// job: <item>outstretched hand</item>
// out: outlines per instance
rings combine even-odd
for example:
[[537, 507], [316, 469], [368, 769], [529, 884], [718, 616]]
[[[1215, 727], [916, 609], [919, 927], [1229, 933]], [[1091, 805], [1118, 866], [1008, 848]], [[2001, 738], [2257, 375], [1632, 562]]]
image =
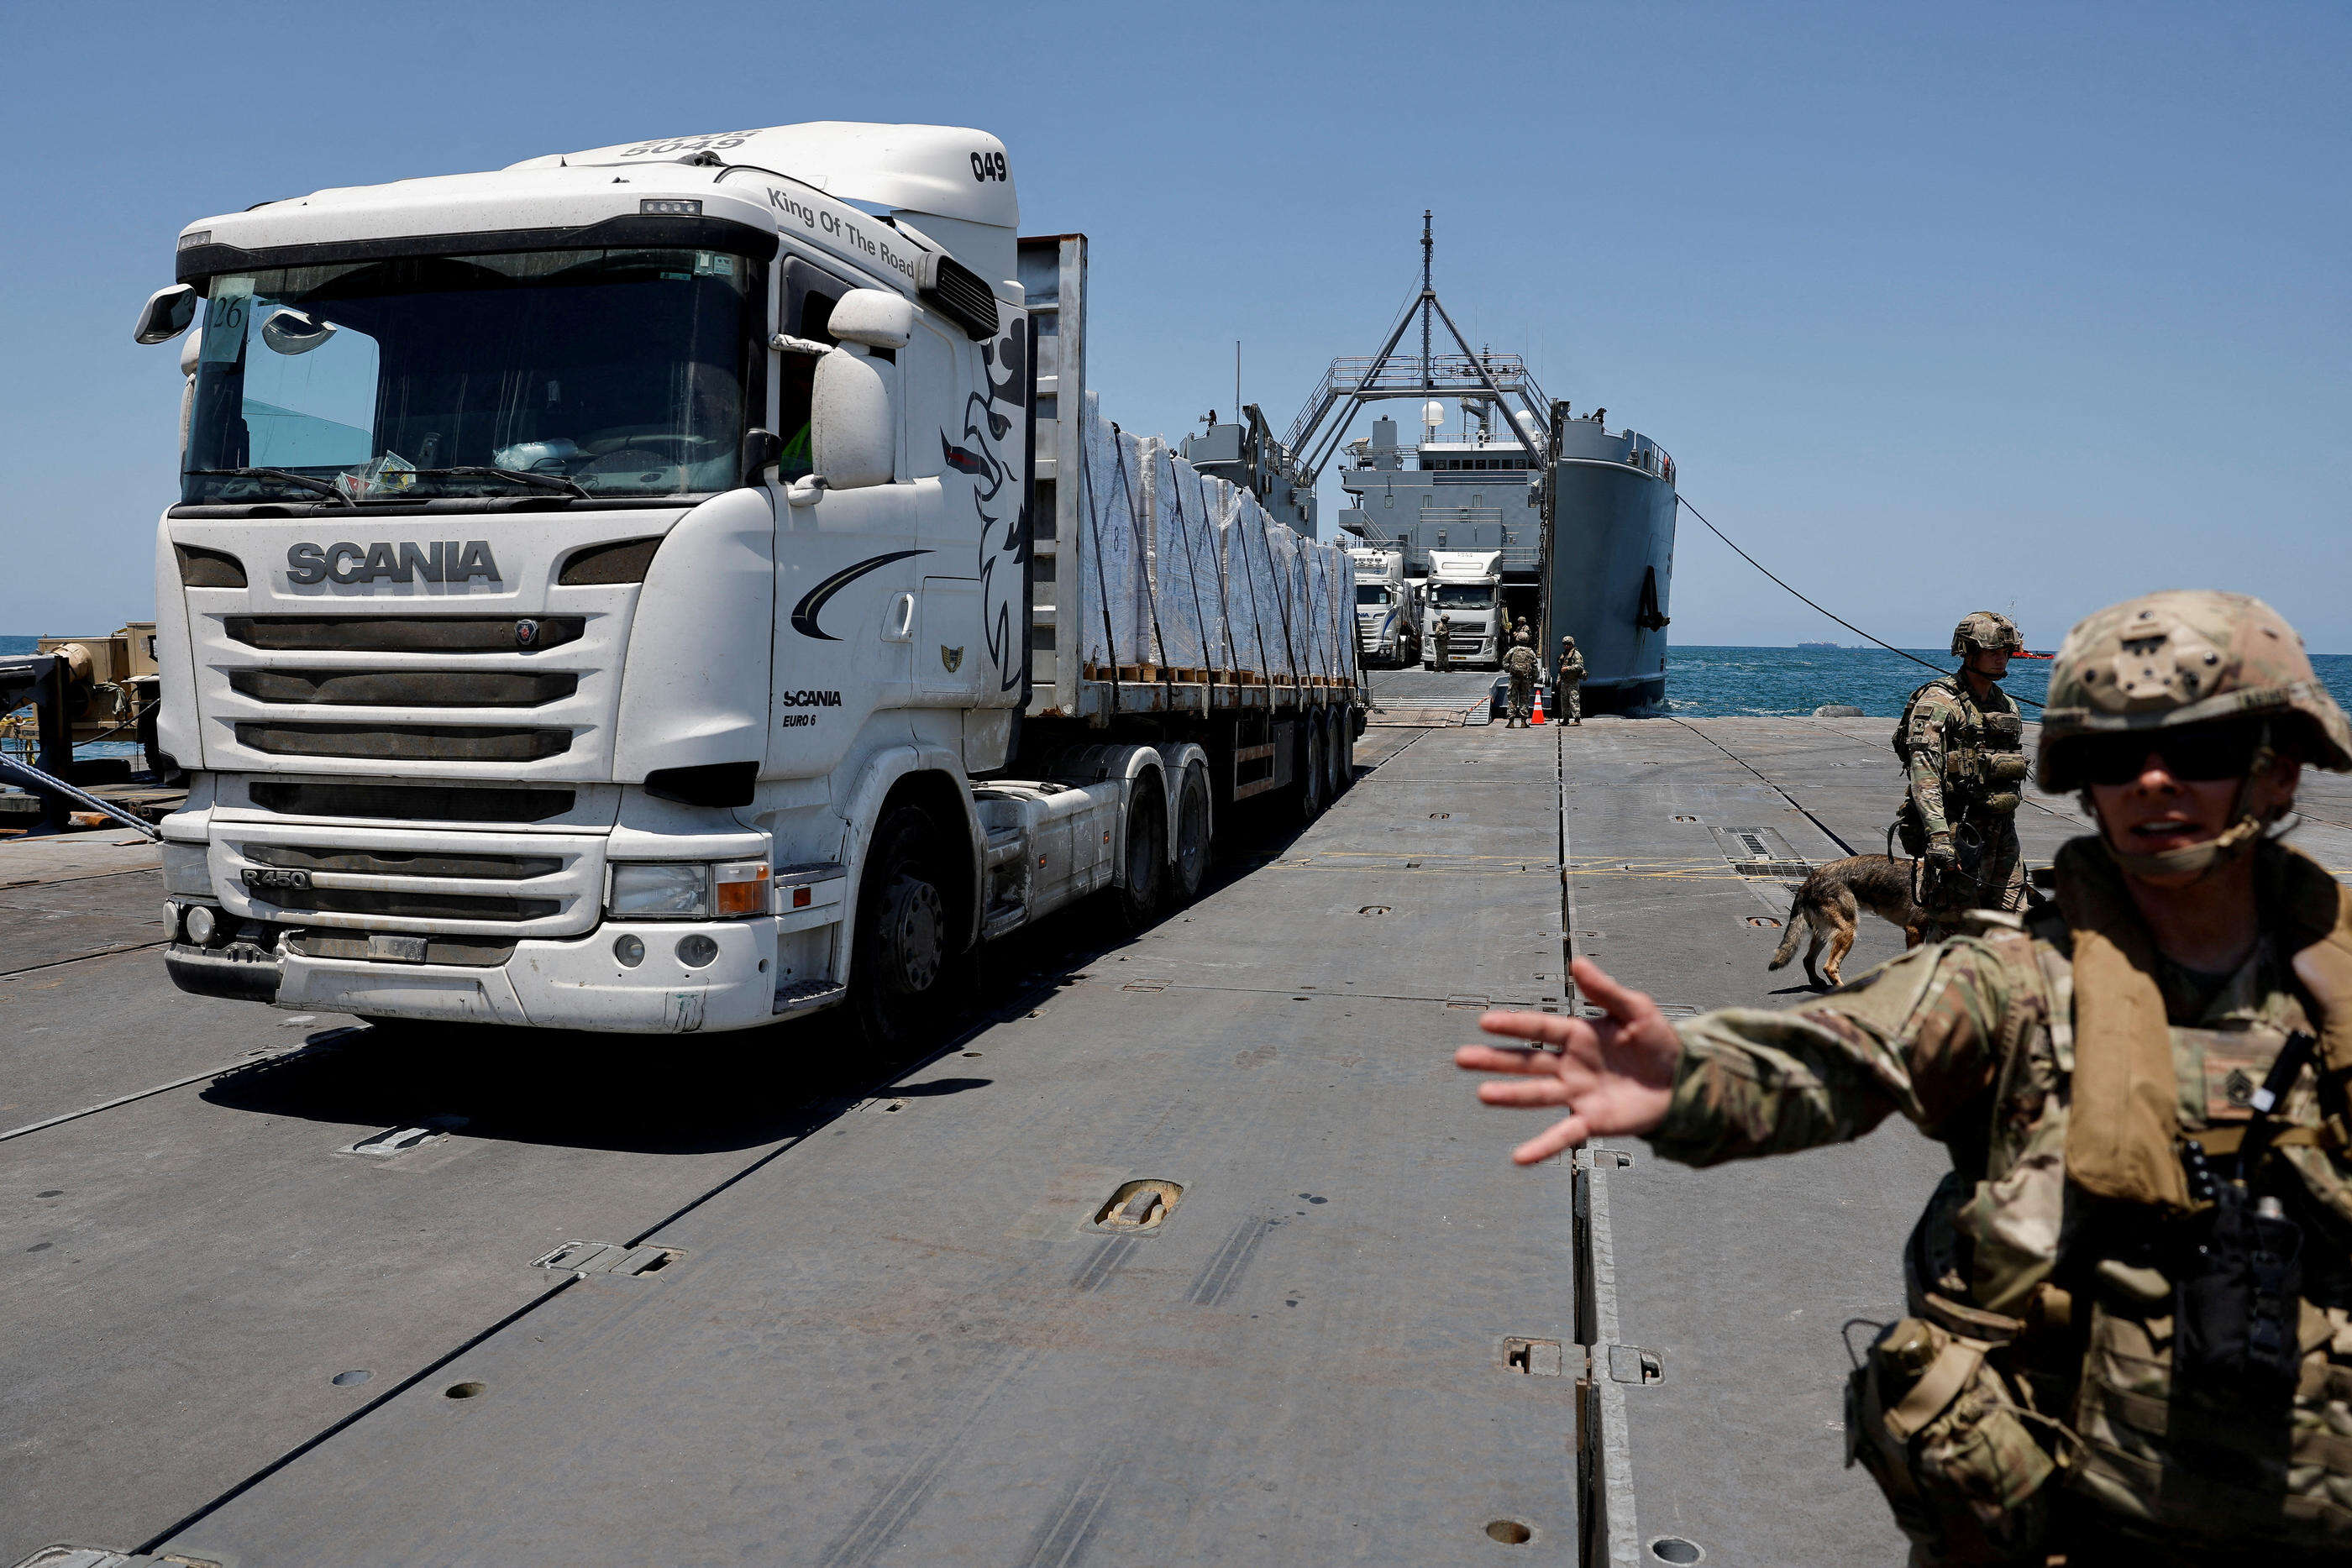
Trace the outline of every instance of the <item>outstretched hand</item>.
[[1538, 1012], [1489, 1010], [1478, 1021], [1485, 1031], [1555, 1048], [1558, 1052], [1475, 1045], [1459, 1048], [1454, 1061], [1464, 1070], [1514, 1074], [1518, 1081], [1486, 1082], [1478, 1088], [1481, 1102], [1496, 1106], [1563, 1106], [1570, 1114], [1512, 1151], [1517, 1164], [1532, 1164], [1598, 1135], [1646, 1134], [1663, 1124], [1681, 1051], [1680, 1040], [1650, 996], [1621, 986], [1589, 959], [1578, 958], [1570, 969], [1577, 988], [1606, 1015], [1599, 1020]]

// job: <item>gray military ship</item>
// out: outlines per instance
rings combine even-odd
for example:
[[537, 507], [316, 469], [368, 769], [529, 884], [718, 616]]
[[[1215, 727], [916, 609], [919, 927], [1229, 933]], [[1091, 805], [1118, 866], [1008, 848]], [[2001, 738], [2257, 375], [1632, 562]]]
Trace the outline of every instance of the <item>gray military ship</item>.
[[[1337, 476], [1350, 502], [1338, 516], [1339, 528], [1372, 546], [1402, 550], [1408, 578], [1429, 575], [1431, 551], [1496, 551], [1503, 604], [1514, 620], [1526, 616], [1548, 657], [1563, 633], [1574, 633], [1587, 659], [1586, 706], [1592, 711], [1622, 711], [1662, 701], [1676, 507], [1675, 460], [1639, 431], [1608, 428], [1605, 407], [1579, 417], [1546, 394], [1520, 355], [1472, 350], [1436, 296], [1431, 279], [1433, 246], [1430, 214], [1424, 213], [1423, 288], [1375, 356], [1335, 359], [1282, 443], [1307, 492], [1326, 464], [1345, 455]], [[1405, 444], [1394, 418], [1375, 418], [1370, 437], [1344, 439], [1357, 412], [1371, 402], [1399, 400], [1421, 402], [1418, 438]], [[1460, 407], [1459, 429], [1444, 430], [1446, 400]], [[1418, 354], [1401, 346], [1416, 319], [1421, 330]], [[1451, 352], [1433, 346], [1438, 325], [1453, 341]]]

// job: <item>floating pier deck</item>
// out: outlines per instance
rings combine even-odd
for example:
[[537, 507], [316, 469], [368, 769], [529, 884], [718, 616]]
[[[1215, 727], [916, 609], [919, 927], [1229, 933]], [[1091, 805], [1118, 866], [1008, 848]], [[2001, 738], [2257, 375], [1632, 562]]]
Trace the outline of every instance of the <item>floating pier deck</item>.
[[[1714, 1563], [1878, 1564], [1903, 1546], [1863, 1472], [1841, 1469], [1842, 1322], [1899, 1312], [1898, 1245], [1942, 1167], [1941, 1151], [1899, 1124], [1849, 1147], [1701, 1174], [1654, 1162], [1638, 1142], [1522, 1172], [1505, 1155], [1535, 1119], [1481, 1109], [1448, 1058], [1486, 1004], [1574, 1008], [1564, 960], [1584, 953], [1676, 1009], [1803, 1000], [1801, 969], [1766, 973], [1796, 865], [1877, 848], [1900, 787], [1882, 721], [1623, 719], [1520, 732], [1483, 722], [1489, 674], [1377, 677], [1390, 722], [1366, 734], [1355, 787], [1310, 827], [1244, 833], [1207, 895], [1137, 937], [1105, 945], [1090, 912], [1048, 924], [988, 967], [971, 1028], [919, 1061], [861, 1061], [824, 1019], [747, 1040], [382, 1039], [361, 1024], [184, 997], [161, 974], [161, 887], [151, 850], [106, 832], [0, 846], [0, 1179], [8, 1328], [0, 1336], [0, 1564], [58, 1545], [235, 1567], [462, 1562], [1095, 1564], [1689, 1561], [1653, 1542], [1691, 1542]], [[2352, 789], [2319, 778], [2299, 843], [2352, 869]], [[2083, 827], [2070, 802], [2035, 798], [2020, 820], [2037, 861]], [[1899, 950], [1895, 933], [1866, 919], [1849, 973]]]

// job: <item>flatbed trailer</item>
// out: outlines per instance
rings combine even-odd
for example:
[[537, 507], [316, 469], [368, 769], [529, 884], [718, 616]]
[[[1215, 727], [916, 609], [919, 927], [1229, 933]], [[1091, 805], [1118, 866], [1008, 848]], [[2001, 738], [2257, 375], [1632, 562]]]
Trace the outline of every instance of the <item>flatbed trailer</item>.
[[[1302, 735], [1321, 726], [1333, 757], [1362, 732], [1367, 706], [1353, 637], [1326, 673], [1232, 667], [1244, 661], [1229, 658], [1175, 667], [1113, 658], [1087, 659], [1079, 641], [1080, 587], [1097, 569], [1093, 554], [1105, 538], [1101, 517], [1118, 504], [1116, 497], [1092, 495], [1084, 482], [1089, 243], [1083, 234], [1024, 236], [1018, 245], [1020, 276], [1037, 344], [1030, 622], [1031, 694], [1027, 710], [1032, 737], [1070, 737], [1080, 727], [1155, 739], [1180, 737], [1202, 741], [1214, 763], [1219, 807], [1294, 786], [1307, 771]], [[1225, 608], [1244, 596], [1228, 585]]]

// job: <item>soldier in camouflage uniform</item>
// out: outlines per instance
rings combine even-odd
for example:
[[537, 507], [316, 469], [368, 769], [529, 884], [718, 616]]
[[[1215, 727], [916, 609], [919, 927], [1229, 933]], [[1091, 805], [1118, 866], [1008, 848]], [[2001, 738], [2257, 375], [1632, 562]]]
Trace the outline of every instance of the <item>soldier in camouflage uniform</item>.
[[2308, 1564], [2352, 1561], [2352, 889], [2265, 831], [2291, 810], [2301, 766], [2352, 770], [2352, 726], [2317, 681], [2294, 631], [2258, 600], [2176, 591], [2095, 613], [2071, 632], [2054, 667], [2036, 767], [2044, 789], [2079, 789], [2100, 831], [2065, 845], [2053, 871], [2058, 903], [2026, 915], [1979, 911], [1971, 933], [1913, 950], [1823, 1000], [1790, 1013], [1735, 1008], [1676, 1022], [1581, 958], [1574, 975], [1605, 1018], [1490, 1012], [1488, 1031], [1560, 1048], [1558, 1054], [1464, 1047], [1461, 1066], [1520, 1076], [1480, 1089], [1490, 1104], [1570, 1106], [1568, 1117], [1514, 1151], [1527, 1164], [1599, 1134], [1641, 1134], [1663, 1155], [1698, 1166], [1857, 1138], [1898, 1112], [1948, 1145], [1954, 1164], [1905, 1249], [1908, 1315], [1881, 1333], [1848, 1384], [1848, 1452], [1879, 1480], [1921, 1564]]
[[1508, 715], [1506, 727], [1529, 727], [1536, 682], [1540, 670], [1539, 661], [1533, 650], [1528, 634], [1522, 629], [1515, 637], [1513, 644], [1504, 657], [1503, 666], [1508, 677]]
[[1571, 633], [1562, 636], [1559, 666], [1557, 673], [1558, 705], [1563, 720], [1572, 725], [1581, 725], [1581, 685], [1588, 671], [1584, 658]]
[[1979, 611], [1959, 622], [1949, 651], [1965, 661], [1961, 670], [1915, 690], [1895, 731], [1895, 747], [1908, 774], [1908, 790], [1895, 827], [1906, 852], [1921, 861], [1917, 902], [1948, 919], [1973, 907], [2021, 910], [2026, 902], [2024, 869], [2014, 823], [2026, 771], [2021, 721], [2014, 703], [1999, 686], [2011, 654], [2024, 650], [2015, 623], [1994, 612]]

